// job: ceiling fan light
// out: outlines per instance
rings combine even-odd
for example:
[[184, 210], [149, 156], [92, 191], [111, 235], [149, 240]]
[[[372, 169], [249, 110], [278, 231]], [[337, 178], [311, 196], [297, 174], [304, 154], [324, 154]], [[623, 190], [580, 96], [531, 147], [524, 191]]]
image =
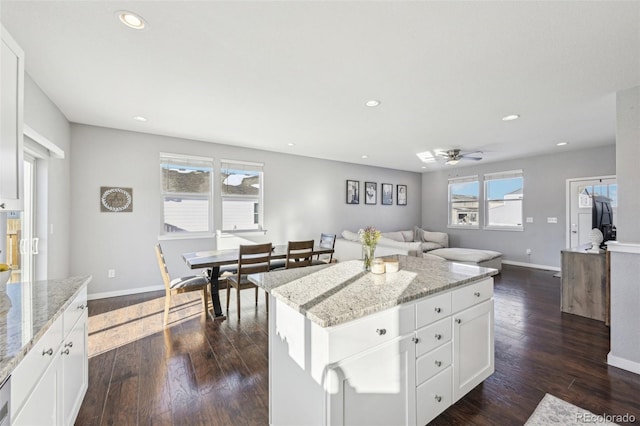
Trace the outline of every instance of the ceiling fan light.
[[446, 161], [445, 164], [450, 165], [454, 165], [458, 163], [460, 161], [457, 159], [450, 159]]

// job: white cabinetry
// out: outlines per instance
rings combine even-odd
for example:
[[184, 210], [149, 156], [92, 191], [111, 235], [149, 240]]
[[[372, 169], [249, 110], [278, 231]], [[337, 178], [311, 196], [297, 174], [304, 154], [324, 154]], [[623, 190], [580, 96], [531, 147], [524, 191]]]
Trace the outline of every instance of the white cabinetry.
[[24, 74], [24, 53], [6, 30], [2, 28], [0, 56], [0, 188], [0, 211], [7, 210], [23, 210], [23, 190], [22, 179], [23, 167], [23, 96]]
[[12, 425], [70, 425], [74, 422], [88, 386], [87, 325], [87, 312], [86, 305], [87, 295], [85, 286], [65, 311], [38, 341], [12, 373], [11, 404]]
[[425, 425], [494, 372], [493, 311], [493, 279], [489, 278], [414, 302], [405, 304], [333, 327], [323, 328], [304, 317], [281, 301], [271, 296], [270, 332], [270, 424], [275, 425], [390, 425]]

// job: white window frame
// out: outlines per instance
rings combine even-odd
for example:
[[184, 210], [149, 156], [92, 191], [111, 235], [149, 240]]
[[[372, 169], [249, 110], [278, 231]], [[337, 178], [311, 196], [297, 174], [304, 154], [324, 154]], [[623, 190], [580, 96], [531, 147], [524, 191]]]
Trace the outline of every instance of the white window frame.
[[[160, 152], [160, 210], [161, 214], [160, 223], [160, 234], [159, 239], [204, 238], [211, 238], [214, 234], [213, 206], [214, 186], [214, 159], [210, 157], [206, 157], [173, 153]], [[208, 226], [206, 231], [201, 231], [167, 232], [165, 229], [165, 217], [164, 202], [165, 196], [172, 196], [170, 195], [181, 196], [209, 201], [208, 202]], [[166, 192], [164, 189], [162, 171], [164, 160], [180, 162], [187, 162], [192, 161], [200, 163], [208, 163], [210, 167], [210, 173], [209, 192], [205, 194], [182, 193], [174, 192]]]
[[[489, 230], [514, 231], [524, 231], [524, 174], [522, 169], [518, 170], [490, 173], [484, 174], [483, 179], [484, 200], [483, 204], [484, 212], [484, 225], [483, 229]], [[502, 225], [489, 225], [489, 203], [494, 201], [502, 201], [506, 203], [517, 201], [522, 203], [521, 216], [519, 225], [508, 226]], [[519, 199], [507, 200], [489, 199], [489, 194], [488, 187], [491, 181], [494, 181], [504, 179], [510, 179], [513, 178], [522, 178], [522, 193]]]
[[[470, 175], [472, 176], [457, 177], [448, 179], [448, 201], [447, 206], [448, 228], [463, 229], [480, 229], [481, 218], [481, 214], [480, 210], [482, 205], [481, 200], [481, 187], [478, 175]], [[470, 224], [468, 225], [452, 224], [453, 207], [454, 203], [451, 198], [451, 187], [453, 184], [468, 183], [472, 183], [477, 181], [478, 187], [478, 191], [476, 203], [477, 203], [477, 225]], [[455, 202], [456, 204], [461, 202]]]
[[260, 177], [259, 194], [255, 196], [247, 195], [224, 194], [222, 186], [222, 179], [219, 180], [220, 190], [220, 200], [221, 198], [220, 209], [221, 214], [220, 221], [221, 227], [224, 227], [224, 204], [226, 200], [248, 201], [255, 200], [258, 204], [258, 211], [259, 219], [256, 227], [245, 229], [221, 229], [225, 233], [244, 233], [259, 232], [264, 230], [264, 164], [260, 163], [238, 160], [230, 160], [220, 159], [220, 176], [222, 176], [224, 171], [229, 169], [242, 170], [244, 169], [253, 172], [258, 172]]

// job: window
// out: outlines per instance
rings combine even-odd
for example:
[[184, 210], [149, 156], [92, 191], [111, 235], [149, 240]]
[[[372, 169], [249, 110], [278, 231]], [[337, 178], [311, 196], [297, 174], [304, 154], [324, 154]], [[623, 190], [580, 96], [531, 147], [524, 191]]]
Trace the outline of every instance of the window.
[[603, 184], [592, 186], [594, 185], [587, 185], [579, 186], [578, 203], [579, 208], [592, 208], [592, 196], [597, 195], [608, 197], [611, 201], [612, 208], [617, 208], [618, 199], [617, 190], [617, 184], [611, 184], [601, 183]]
[[221, 160], [221, 187], [222, 209], [222, 230], [227, 231], [258, 230], [263, 229], [263, 211], [262, 207], [263, 187], [263, 165], [258, 163], [239, 162], [227, 160]]
[[194, 234], [213, 234], [212, 203], [212, 192], [213, 158], [196, 157], [174, 154], [161, 153], [160, 158], [163, 225], [162, 234], [167, 235]]
[[449, 179], [448, 189], [449, 193], [449, 226], [454, 227], [479, 228], [479, 182], [477, 176], [469, 176], [471, 177], [455, 178]]
[[523, 174], [522, 170], [496, 173], [484, 175], [485, 191], [485, 227], [490, 228], [523, 230]]

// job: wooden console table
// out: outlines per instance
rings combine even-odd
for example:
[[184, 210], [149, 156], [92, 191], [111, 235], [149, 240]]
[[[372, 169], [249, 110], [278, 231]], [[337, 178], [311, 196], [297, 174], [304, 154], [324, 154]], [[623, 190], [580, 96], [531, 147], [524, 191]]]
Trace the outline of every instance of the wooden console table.
[[590, 248], [590, 245], [561, 250], [561, 311], [603, 321], [608, 324], [609, 320], [608, 315], [608, 266], [605, 252], [597, 253], [592, 253], [585, 251]]

